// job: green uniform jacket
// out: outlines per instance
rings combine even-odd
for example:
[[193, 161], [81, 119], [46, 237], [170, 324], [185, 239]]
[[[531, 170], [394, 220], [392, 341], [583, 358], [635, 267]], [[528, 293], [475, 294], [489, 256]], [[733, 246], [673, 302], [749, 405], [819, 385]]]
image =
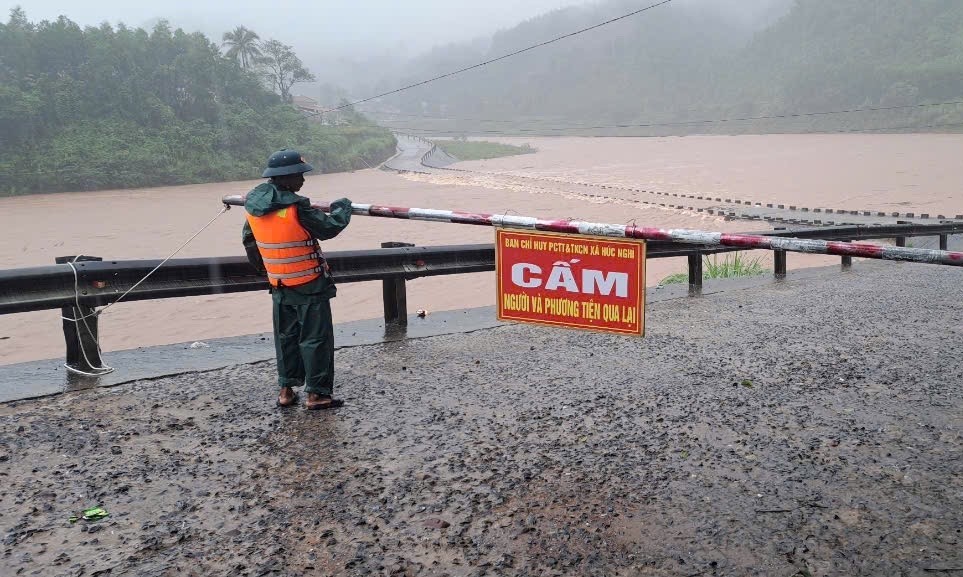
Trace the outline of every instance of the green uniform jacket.
[[[330, 214], [312, 207], [309, 199], [292, 192], [279, 189], [272, 183], [268, 182], [257, 186], [246, 197], [245, 210], [253, 216], [261, 216], [292, 205], [297, 205], [300, 225], [315, 238], [322, 241], [334, 238], [348, 225], [352, 214], [350, 200], [343, 198], [332, 203]], [[303, 285], [270, 290], [276, 303], [294, 305], [305, 304], [315, 301], [319, 298], [333, 298], [336, 294], [336, 288], [329, 274], [325, 273], [317, 279]], [[250, 225], [245, 221], [242, 232], [242, 240], [249, 261], [258, 271], [265, 271], [262, 258], [259, 251]]]

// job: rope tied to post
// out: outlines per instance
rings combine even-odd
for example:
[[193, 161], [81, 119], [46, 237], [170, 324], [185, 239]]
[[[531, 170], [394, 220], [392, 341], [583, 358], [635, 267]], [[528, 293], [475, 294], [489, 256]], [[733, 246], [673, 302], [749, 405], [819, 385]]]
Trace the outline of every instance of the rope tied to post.
[[[96, 309], [91, 313], [73, 318], [61, 316], [62, 320], [74, 323], [77, 333], [78, 341], [82, 343], [80, 325], [83, 324], [89, 337], [94, 341], [98, 354], [102, 359], [102, 353], [98, 335], [94, 333], [86, 319], [94, 317], [99, 317], [111, 307], [121, 301], [175, 256], [215, 222], [218, 218], [230, 209], [231, 205], [224, 203], [222, 209], [210, 220], [178, 247], [174, 251], [115, 300], [100, 309]], [[64, 367], [73, 372], [87, 376], [99, 376], [113, 372], [114, 368], [106, 364], [98, 366], [91, 362], [85, 349], [81, 344], [80, 349], [87, 366], [91, 367], [96, 372], [92, 373], [80, 370], [65, 363]], [[82, 309], [80, 301], [80, 280], [78, 271], [75, 264], [83, 255], [77, 255], [70, 261], [66, 263], [70, 268], [73, 274], [74, 284], [75, 310], [79, 313]]]

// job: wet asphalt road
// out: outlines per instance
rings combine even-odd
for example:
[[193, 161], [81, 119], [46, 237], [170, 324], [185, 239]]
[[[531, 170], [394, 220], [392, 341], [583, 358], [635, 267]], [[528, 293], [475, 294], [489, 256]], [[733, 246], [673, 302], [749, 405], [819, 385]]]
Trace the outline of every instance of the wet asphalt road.
[[[348, 403], [335, 413], [274, 409], [273, 363], [268, 362], [0, 405], [0, 574], [5, 575], [768, 575], [963, 575], [963, 299], [963, 271], [946, 267], [862, 262], [851, 272], [650, 305], [645, 339], [512, 325], [465, 334], [339, 350], [337, 391]], [[102, 505], [111, 515], [104, 521], [68, 523], [68, 516], [89, 505]]]

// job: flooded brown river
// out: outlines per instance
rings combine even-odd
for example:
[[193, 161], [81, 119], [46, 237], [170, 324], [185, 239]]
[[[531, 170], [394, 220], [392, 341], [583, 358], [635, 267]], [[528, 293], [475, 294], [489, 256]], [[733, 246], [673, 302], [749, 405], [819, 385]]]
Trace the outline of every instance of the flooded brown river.
[[[623, 201], [617, 194], [604, 198], [575, 194], [564, 181], [636, 187], [681, 194], [701, 194], [806, 206], [832, 206], [838, 209], [963, 214], [963, 174], [958, 167], [963, 135], [772, 135], [728, 137], [524, 139], [539, 149], [537, 154], [459, 164], [485, 174], [400, 175], [374, 170], [310, 177], [301, 193], [321, 201], [346, 196], [356, 202], [580, 219], [604, 222], [731, 231], [760, 230], [767, 225]], [[0, 247], [0, 269], [52, 264], [56, 256], [82, 254], [114, 259], [164, 258], [218, 212], [222, 195], [247, 192], [257, 181], [143, 189], [57, 194], [0, 199], [4, 242]], [[264, 292], [118, 304], [100, 318], [104, 351], [270, 331], [270, 299]], [[323, 244], [326, 251], [375, 248], [385, 240], [430, 245], [492, 242], [494, 232], [489, 228], [357, 217], [341, 236]], [[0, 317], [0, 364], [61, 357], [64, 349], [58, 310]], [[409, 284], [408, 309], [447, 310], [495, 304], [493, 273], [417, 280]], [[241, 210], [232, 210], [224, 215], [177, 256], [186, 257], [240, 255]], [[382, 310], [380, 283], [342, 285], [334, 306], [335, 322], [379, 317]], [[685, 270], [680, 258], [648, 262], [647, 284], [654, 285], [667, 275]], [[837, 263], [832, 257], [789, 255], [789, 268]], [[515, 176], [548, 177], [562, 182], [536, 181]]]

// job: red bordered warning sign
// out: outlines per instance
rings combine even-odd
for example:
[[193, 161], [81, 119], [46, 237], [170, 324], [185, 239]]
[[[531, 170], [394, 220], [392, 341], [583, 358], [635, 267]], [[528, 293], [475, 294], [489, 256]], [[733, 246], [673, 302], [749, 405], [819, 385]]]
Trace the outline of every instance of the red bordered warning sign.
[[645, 288], [645, 242], [640, 240], [496, 229], [496, 270], [499, 320], [523, 322], [643, 336], [644, 332]]

